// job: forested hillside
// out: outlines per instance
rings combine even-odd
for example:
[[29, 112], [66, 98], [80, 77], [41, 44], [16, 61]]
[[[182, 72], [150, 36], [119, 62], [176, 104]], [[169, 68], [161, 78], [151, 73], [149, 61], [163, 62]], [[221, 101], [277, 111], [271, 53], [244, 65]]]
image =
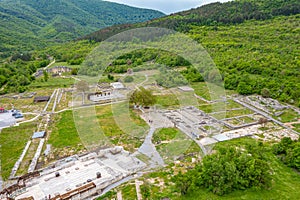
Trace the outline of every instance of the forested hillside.
[[250, 21], [238, 25], [211, 27], [194, 26], [188, 34], [202, 44], [207, 50], [222, 73], [226, 89], [235, 90], [241, 94], [245, 95], [254, 94], [261, 94], [266, 97], [271, 97], [285, 102], [292, 103], [300, 102], [300, 79], [299, 46], [300, 34], [299, 23], [300, 15], [285, 17], [278, 17], [274, 19], [261, 21]]
[[[80, 64], [93, 47], [98, 46], [97, 42], [101, 41], [119, 32], [136, 27], [153, 26], [152, 25], [172, 28], [183, 32], [203, 45], [213, 59], [222, 74], [226, 89], [235, 90], [241, 94], [261, 94], [266, 97], [270, 97], [299, 106], [300, 106], [300, 85], [299, 81], [300, 77], [299, 48], [300, 34], [299, 23], [300, 15], [298, 15], [300, 2], [293, 0], [267, 0], [263, 1], [241, 0], [225, 3], [214, 3], [205, 6], [158, 19], [146, 23], [128, 24], [106, 28], [85, 37], [80, 41], [70, 43], [48, 48], [37, 54], [44, 55], [49, 54], [55, 57], [58, 61], [67, 62], [70, 64]], [[174, 59], [174, 55], [167, 54], [163, 52], [143, 51], [145, 52], [138, 52], [127, 55], [114, 62], [107, 72], [123, 72], [130, 68], [138, 65], [142, 62], [147, 62], [149, 57], [159, 63], [163, 63], [171, 67], [186, 66], [186, 70], [182, 71], [183, 75], [191, 82], [198, 81], [203, 81], [203, 77], [196, 76], [194, 70], [188, 63], [181, 59]], [[235, 21], [235, 16], [241, 16], [242, 20]], [[260, 17], [256, 17], [252, 13], [261, 13]], [[2, 80], [8, 81], [7, 74], [2, 74], [7, 78]], [[130, 59], [130, 66], [127, 64]]]
[[[204, 46], [211, 55], [222, 74], [225, 84], [225, 88], [238, 91], [241, 94], [247, 95], [256, 93], [261, 94], [266, 97], [271, 97], [300, 106], [300, 76], [299, 49], [300, 33], [299, 24], [300, 2], [295, 0], [260, 0], [256, 1], [248, 0], [239, 0], [231, 2], [223, 3], [215, 3], [148, 22], [131, 25], [116, 26], [101, 30], [83, 38], [92, 41], [101, 41], [112, 35], [125, 30], [138, 27], [153, 26], [165, 27], [186, 33], [192, 38], [196, 40]], [[182, 66], [182, 63], [165, 63], [165, 64]], [[126, 59], [137, 58], [134, 55]], [[198, 76], [194, 79], [198, 81], [201, 80]], [[115, 66], [120, 69], [122, 66]], [[194, 77], [191, 73], [189, 77]], [[123, 70], [126, 70], [123, 65]]]
[[191, 26], [197, 25], [198, 26], [211, 26], [230, 25], [243, 23], [244, 21], [251, 20], [264, 20], [273, 18], [277, 16], [286, 16], [298, 14], [300, 13], [300, 2], [296, 0], [236, 0], [220, 4], [220, 2], [205, 5], [196, 9], [192, 9], [187, 11], [181, 12], [157, 19], [156, 19], [142, 23], [127, 25], [129, 24], [118, 26], [110, 27], [98, 31], [84, 37], [84, 39], [89, 39], [97, 41], [101, 41], [119, 32], [132, 28], [149, 26], [162, 27], [171, 29], [182, 32], [187, 32], [191, 30]]
[[57, 42], [68, 41], [100, 29], [106, 27], [116, 24], [133, 23], [147, 21], [147, 20], [163, 16], [164, 14], [160, 12], [152, 10], [136, 8], [100, 0], [50, 0], [46, 1], [30, 0], [0, 0], [0, 56], [4, 57], [14, 50], [31, 50], [37, 47], [47, 46], [49, 42]]

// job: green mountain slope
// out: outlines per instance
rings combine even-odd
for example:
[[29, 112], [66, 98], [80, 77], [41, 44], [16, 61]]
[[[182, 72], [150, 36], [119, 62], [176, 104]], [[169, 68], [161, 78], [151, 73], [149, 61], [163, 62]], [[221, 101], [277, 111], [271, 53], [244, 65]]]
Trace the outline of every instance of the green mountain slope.
[[300, 1], [294, 0], [236, 0], [236, 1], [225, 3], [214, 3], [198, 8], [153, 20], [148, 22], [129, 25], [116, 26], [103, 29], [87, 36], [83, 38], [92, 41], [101, 41], [115, 34], [129, 29], [141, 27], [154, 26], [169, 28], [185, 33], [196, 40], [204, 46], [212, 57], [222, 74], [226, 89], [235, 90], [242, 94], [263, 94], [263, 91], [273, 98], [300, 106], [300, 85], [299, 81], [300, 77], [299, 52], [300, 31], [299, 27], [300, 11]]
[[83, 39], [88, 39], [97, 41], [101, 41], [117, 33], [133, 28], [149, 26], [162, 27], [171, 29], [182, 32], [189, 32], [189, 31], [193, 25], [202, 26], [209, 26], [226, 25], [239, 24], [249, 20], [264, 20], [273, 18], [280, 15], [286, 16], [298, 14], [300, 13], [300, 1], [296, 0], [237, 0], [224, 3], [219, 3], [219, 2], [210, 4], [194, 9], [174, 14], [142, 23], [127, 25], [129, 24], [105, 28], [84, 37]]
[[[272, 19], [262, 20], [252, 20], [233, 25], [221, 25], [207, 26], [189, 25], [190, 30], [186, 34], [201, 44], [211, 56], [222, 75], [226, 89], [238, 91], [241, 94], [259, 94], [267, 90], [270, 97], [278, 99], [285, 102], [296, 103], [300, 106], [300, 70], [299, 57], [300, 53], [299, 49], [300, 33], [299, 24], [300, 14], [290, 16], [279, 16]], [[138, 58], [143, 61], [147, 61], [147, 56], [134, 55], [134, 53], [125, 57], [125, 59], [119, 59], [114, 63], [125, 63], [125, 65], [118, 66], [114, 66], [114, 69], [123, 68], [125, 71], [138, 63]], [[164, 55], [154, 54], [155, 61], [160, 63], [160, 58], [165, 57]], [[126, 65], [126, 60], [130, 60], [134, 63], [130, 66]], [[173, 68], [174, 63], [163, 63]], [[174, 66], [182, 66], [180, 62]], [[153, 55], [149, 57], [153, 60]]]
[[0, 0], [0, 50], [1, 54], [20, 48], [24, 50], [45, 45], [48, 42], [60, 42], [74, 39], [78, 37], [109, 26], [117, 24], [142, 22], [165, 15], [160, 12], [152, 10], [136, 8], [100, 0], [26, 0]]
[[[203, 45], [211, 56], [219, 69], [223, 78], [226, 89], [235, 90], [241, 94], [267, 94], [267, 96], [300, 106], [300, 85], [299, 81], [300, 77], [299, 51], [300, 31], [299, 27], [300, 11], [299, 7], [300, 2], [293, 0], [260, 0], [256, 1], [248, 0], [236, 0], [238, 1], [219, 4], [221, 3], [214, 3], [195, 9], [179, 13], [142, 23], [118, 25], [106, 28], [84, 37], [79, 41], [74, 41], [70, 43], [50, 47], [37, 53], [43, 55], [51, 55], [55, 57], [57, 61], [80, 64], [94, 47], [98, 46], [97, 42], [101, 41], [117, 33], [130, 29], [138, 27], [153, 26], [168, 27], [185, 33]], [[131, 54], [126, 57], [125, 62], [118, 62], [125, 64], [117, 67], [124, 69], [128, 68], [126, 59], [131, 59], [133, 65], [137, 66], [140, 61], [146, 62], [148, 57], [140, 54], [138, 55]], [[191, 82], [202, 79], [192, 74], [193, 70], [187, 70], [185, 76], [193, 78]], [[161, 58], [167, 58], [171, 55], [162, 55], [156, 54], [150, 56], [151, 58], [155, 57], [156, 62], [160, 62]], [[61, 23], [69, 19], [57, 15], [53, 23]], [[184, 66], [183, 63], [173, 62], [171, 63], [163, 63], [171, 67]], [[256, 18], [250, 13], [261, 13], [260, 18]], [[51, 25], [44, 27], [49, 34], [51, 31]], [[235, 20], [238, 15], [242, 16], [240, 21], [236, 22]], [[66, 32], [61, 32], [59, 37], [67, 37], [67, 34], [63, 35]], [[228, 19], [228, 22], [222, 22], [222, 19]], [[38, 25], [34, 25], [30, 28], [34, 29]], [[50, 37], [46, 33], [43, 37]], [[93, 69], [86, 69], [87, 73]], [[19, 31], [27, 31], [27, 29], [23, 29]], [[201, 17], [203, 15], [207, 16], [205, 18]], [[173, 59], [164, 59], [172, 61]], [[7, 80], [10, 78], [5, 76]]]

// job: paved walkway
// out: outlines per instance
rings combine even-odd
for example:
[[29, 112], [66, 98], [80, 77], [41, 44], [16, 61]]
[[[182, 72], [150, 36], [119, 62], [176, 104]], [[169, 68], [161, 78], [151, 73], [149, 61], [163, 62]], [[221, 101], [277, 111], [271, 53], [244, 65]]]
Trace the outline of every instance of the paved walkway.
[[153, 163], [152, 162], [153, 167], [158, 166], [156, 165], [163, 166], [164, 164], [164, 162], [160, 155], [157, 151], [154, 144], [152, 142], [152, 138], [154, 133], [156, 129], [152, 127], [151, 127], [147, 136], [144, 142], [141, 147], [140, 147], [138, 151], [143, 154], [144, 154], [150, 158]]
[[0, 191], [2, 191], [3, 187], [3, 181], [1, 175], [0, 177]]

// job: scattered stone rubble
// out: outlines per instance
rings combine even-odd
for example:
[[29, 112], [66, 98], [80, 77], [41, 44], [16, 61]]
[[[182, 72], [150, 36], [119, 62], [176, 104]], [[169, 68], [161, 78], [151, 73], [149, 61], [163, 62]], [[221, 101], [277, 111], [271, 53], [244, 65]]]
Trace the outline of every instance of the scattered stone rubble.
[[257, 95], [253, 96], [242, 97], [241, 100], [246, 103], [255, 107], [263, 111], [268, 114], [273, 115], [273, 113], [277, 113], [277, 115], [282, 111], [283, 111], [290, 108], [290, 106], [284, 105], [283, 105], [276, 100], [271, 98], [265, 98], [261, 96]]

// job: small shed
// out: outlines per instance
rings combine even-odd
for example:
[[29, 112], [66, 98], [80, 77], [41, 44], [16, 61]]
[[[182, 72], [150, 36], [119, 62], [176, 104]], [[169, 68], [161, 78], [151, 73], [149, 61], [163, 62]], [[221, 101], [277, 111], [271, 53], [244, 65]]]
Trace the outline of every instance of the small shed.
[[117, 82], [109, 84], [112, 86], [110, 87], [114, 87], [112, 88], [116, 90], [125, 89], [124, 85], [123, 84], [119, 82]]
[[50, 100], [50, 96], [38, 96], [34, 98], [34, 103], [43, 102], [48, 102]]
[[42, 132], [35, 132], [32, 137], [32, 139], [43, 138], [45, 137], [46, 133], [45, 131], [40, 131]]

